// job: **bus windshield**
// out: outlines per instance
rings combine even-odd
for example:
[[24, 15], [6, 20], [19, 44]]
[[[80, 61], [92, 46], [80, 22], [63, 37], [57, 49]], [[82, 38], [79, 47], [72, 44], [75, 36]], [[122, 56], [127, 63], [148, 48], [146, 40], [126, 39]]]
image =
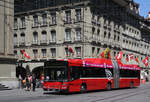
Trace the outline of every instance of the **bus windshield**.
[[67, 71], [65, 69], [67, 68], [63, 67], [54, 67], [56, 66], [52, 67], [53, 66], [46, 68], [44, 68], [44, 79], [45, 81], [49, 81], [52, 82], [50, 81], [57, 82], [66, 82], [68, 77], [67, 76]]

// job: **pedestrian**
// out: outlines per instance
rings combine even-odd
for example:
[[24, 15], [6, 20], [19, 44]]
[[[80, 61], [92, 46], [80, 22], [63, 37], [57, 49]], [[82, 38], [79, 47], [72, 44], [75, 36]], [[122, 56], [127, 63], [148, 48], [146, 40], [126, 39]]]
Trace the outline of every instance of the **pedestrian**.
[[22, 78], [20, 74], [19, 75], [19, 87], [20, 89], [23, 88], [22, 86], [23, 82], [22, 84]]
[[29, 76], [26, 76], [25, 81], [26, 79], [26, 91], [30, 91], [30, 87]]
[[32, 76], [32, 91], [35, 91], [36, 85], [36, 78], [34, 73]]
[[31, 91], [32, 87], [32, 75], [31, 75], [27, 78], [29, 78], [29, 85], [30, 87], [29, 88]]

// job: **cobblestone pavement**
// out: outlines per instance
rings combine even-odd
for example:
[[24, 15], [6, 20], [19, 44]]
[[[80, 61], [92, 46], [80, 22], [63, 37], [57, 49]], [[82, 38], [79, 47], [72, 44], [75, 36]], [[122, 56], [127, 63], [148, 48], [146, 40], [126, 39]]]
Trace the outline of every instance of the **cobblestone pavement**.
[[16, 89], [10, 90], [0, 91], [0, 102], [150, 102], [150, 82], [144, 84], [143, 85], [142, 83], [140, 87], [131, 89], [123, 89], [108, 91], [102, 91], [90, 92], [82, 94], [79, 93], [75, 94], [66, 95], [52, 94], [43, 94], [43, 90], [40, 88], [36, 89], [36, 91], [35, 92], [31, 91], [26, 91], [23, 89]]

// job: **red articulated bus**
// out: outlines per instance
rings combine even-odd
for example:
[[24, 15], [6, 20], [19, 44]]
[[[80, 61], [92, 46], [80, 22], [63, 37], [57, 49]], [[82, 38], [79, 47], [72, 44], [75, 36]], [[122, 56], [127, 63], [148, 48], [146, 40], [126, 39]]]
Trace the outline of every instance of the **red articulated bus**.
[[113, 88], [115, 88], [136, 87], [140, 85], [140, 68], [136, 65], [132, 65], [122, 64], [119, 60], [115, 60], [98, 58], [88, 58], [84, 59], [76, 59], [58, 60], [48, 61], [44, 63], [44, 78], [43, 87], [44, 93], [49, 92], [64, 92], [68, 93], [73, 92], [84, 92], [92, 90], [96, 90], [105, 89], [110, 90]]

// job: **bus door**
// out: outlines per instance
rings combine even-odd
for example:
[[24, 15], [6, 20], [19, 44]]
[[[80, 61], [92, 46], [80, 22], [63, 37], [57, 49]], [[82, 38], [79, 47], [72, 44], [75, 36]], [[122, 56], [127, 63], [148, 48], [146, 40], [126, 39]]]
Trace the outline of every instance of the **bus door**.
[[114, 85], [113, 84], [114, 88], [119, 88], [119, 83], [120, 79], [119, 72], [119, 68], [118, 64], [116, 60], [112, 60], [113, 67], [113, 71]]

